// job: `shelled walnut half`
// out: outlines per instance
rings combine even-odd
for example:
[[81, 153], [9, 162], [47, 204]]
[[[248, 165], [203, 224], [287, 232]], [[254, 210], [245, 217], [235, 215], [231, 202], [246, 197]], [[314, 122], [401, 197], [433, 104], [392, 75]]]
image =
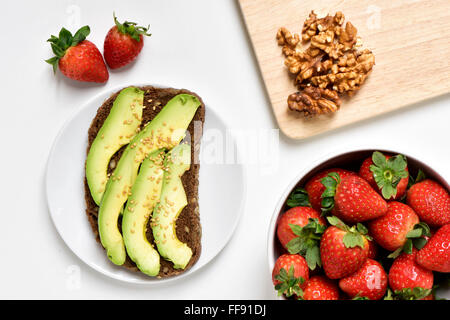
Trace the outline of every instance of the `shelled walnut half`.
[[[295, 75], [295, 84], [299, 91], [288, 96], [288, 105], [291, 110], [303, 112], [306, 117], [326, 113], [338, 111], [340, 104], [339, 94], [353, 95], [365, 81], [370, 73], [375, 63], [375, 58], [372, 52], [367, 49], [360, 51], [361, 41], [357, 34], [357, 28], [350, 22], [344, 23], [345, 18], [341, 11], [332, 16], [328, 15], [320, 19], [313, 10], [304, 24], [300, 35], [296, 33], [292, 33], [284, 27], [279, 29], [277, 33], [278, 46], [282, 46], [282, 51], [285, 57], [285, 64], [291, 74]], [[309, 46], [304, 50], [300, 49], [300, 44], [304, 45], [309, 42]]]
[[340, 99], [337, 93], [333, 90], [318, 88], [309, 86], [300, 91], [289, 95], [288, 100], [288, 106], [290, 110], [302, 112], [307, 116], [312, 116], [320, 114], [324, 114], [336, 112], [339, 108], [341, 103]]

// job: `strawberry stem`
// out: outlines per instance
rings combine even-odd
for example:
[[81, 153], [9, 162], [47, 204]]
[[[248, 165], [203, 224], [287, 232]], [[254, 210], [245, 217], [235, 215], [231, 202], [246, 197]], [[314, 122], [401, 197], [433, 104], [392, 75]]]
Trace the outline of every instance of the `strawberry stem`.
[[372, 160], [374, 164], [370, 166], [370, 170], [373, 174], [373, 176], [377, 185], [380, 189], [382, 194], [385, 199], [391, 199], [397, 195], [397, 186], [401, 179], [408, 177], [407, 167], [407, 163], [406, 159], [403, 155], [399, 155], [388, 158], [379, 151], [375, 151], [372, 156]]
[[335, 204], [334, 199], [336, 192], [337, 185], [340, 183], [340, 177], [338, 173], [334, 172], [330, 172], [327, 176], [321, 179], [321, 182], [325, 189], [321, 196], [322, 200], [321, 205], [322, 214], [325, 214], [329, 212], [333, 209]]
[[137, 23], [133, 22], [126, 21], [122, 23], [120, 23], [115, 15], [115, 12], [113, 12], [113, 16], [115, 24], [117, 28], [120, 33], [128, 35], [135, 40], [139, 42], [140, 42], [140, 35], [151, 36], [151, 34], [146, 32], [149, 30], [149, 24], [147, 28], [141, 26], [137, 26]]

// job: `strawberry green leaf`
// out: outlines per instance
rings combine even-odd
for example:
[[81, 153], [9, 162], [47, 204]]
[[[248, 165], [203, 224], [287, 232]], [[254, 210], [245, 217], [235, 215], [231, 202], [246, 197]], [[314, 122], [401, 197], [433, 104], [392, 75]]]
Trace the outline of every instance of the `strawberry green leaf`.
[[292, 231], [295, 235], [300, 236], [302, 233], [303, 227], [299, 225], [293, 224], [289, 224], [290, 227]]
[[320, 258], [319, 249], [321, 236], [327, 227], [319, 223], [317, 218], [308, 218], [308, 224], [303, 227], [293, 224], [289, 224], [293, 233], [298, 236], [287, 243], [287, 248], [289, 253], [293, 254], [297, 253], [304, 256], [310, 269], [313, 270], [318, 266], [321, 266], [321, 262]]
[[341, 220], [338, 217], [334, 216], [328, 216], [327, 219], [330, 224], [337, 227], [342, 230], [348, 231], [349, 229], [349, 227]]
[[350, 232], [349, 232], [344, 235], [343, 240], [345, 247], [349, 248], [353, 248], [357, 246], [364, 248], [364, 239], [362, 235], [358, 233]]
[[372, 155], [372, 160], [374, 164], [378, 167], [384, 167], [386, 164], [386, 158], [381, 152], [377, 151], [375, 151]]
[[115, 13], [113, 13], [114, 22], [117, 27], [117, 28], [120, 33], [129, 35], [130, 37], [139, 42], [140, 42], [140, 35], [151, 36], [151, 34], [147, 33], [149, 26], [146, 28], [141, 26], [137, 26], [137, 23], [133, 22], [125, 21], [124, 23], [120, 23], [117, 19], [115, 15]]
[[368, 234], [368, 230], [363, 224], [359, 223], [357, 223], [357, 231], [361, 234], [366, 235]]
[[74, 46], [81, 42], [85, 40], [90, 33], [90, 29], [89, 26], [84, 26], [77, 31], [73, 37], [71, 46]]
[[419, 250], [423, 248], [426, 244], [428, 242], [427, 239], [423, 238], [416, 238], [418, 239], [413, 239], [412, 241], [415, 248]]
[[397, 249], [391, 253], [386, 257], [394, 259], [396, 258], [400, 255], [403, 250], [403, 247], [401, 247]]
[[360, 296], [359, 292], [352, 300], [370, 300], [370, 299], [364, 296]]
[[419, 300], [424, 298], [431, 294], [432, 290], [433, 289], [425, 289], [421, 287], [414, 287], [413, 289], [409, 288], [407, 288], [400, 290], [396, 290], [394, 293], [395, 297], [400, 300]]
[[72, 34], [67, 29], [63, 28], [62, 28], [59, 34], [59, 44], [62, 49], [65, 50], [72, 44]]
[[296, 188], [289, 196], [287, 201], [287, 205], [290, 207], [296, 207], [300, 206], [305, 207], [311, 207], [308, 194], [305, 189], [301, 188]]
[[306, 250], [305, 259], [308, 265], [309, 269], [314, 270], [316, 267], [317, 266], [321, 267], [322, 265], [320, 254], [319, 246], [313, 246], [315, 247], [310, 247]]
[[417, 238], [421, 236], [422, 234], [422, 230], [420, 229], [414, 229], [410, 231], [409, 231], [406, 236], [408, 238]]
[[300, 237], [296, 237], [288, 242], [287, 245], [286, 244], [289, 253], [294, 254], [299, 253], [305, 250], [306, 250], [304, 243]]
[[405, 178], [404, 170], [405, 172], [407, 165], [407, 163], [406, 158], [402, 155], [398, 155], [388, 159], [387, 162], [394, 171], [398, 172], [402, 172]]
[[429, 227], [426, 223], [422, 222], [421, 222], [417, 224], [416, 224], [412, 230], [407, 233], [406, 238], [408, 239], [404, 246], [404, 250], [403, 251], [408, 253], [412, 252], [412, 246], [419, 250], [427, 243], [427, 239], [424, 237], [427, 236], [427, 237], [431, 236], [431, 232]]
[[294, 275], [294, 267], [295, 266], [291, 265], [288, 273], [284, 268], [280, 268], [279, 274], [275, 276], [276, 280], [280, 281], [276, 286], [275, 284], [275, 288], [278, 292], [279, 297], [284, 294], [288, 297], [295, 295], [302, 295], [302, 291], [300, 287], [305, 281], [303, 277], [296, 278]]
[[52, 65], [53, 67], [53, 72], [56, 73], [57, 68], [59, 59], [57, 58], [59, 57], [53, 57], [44, 61]]
[[411, 254], [413, 250], [413, 243], [411, 239], [407, 239], [404, 245], [403, 246], [403, 252], [408, 253], [406, 254]]
[[419, 169], [416, 179], [415, 178], [415, 183], [421, 182], [422, 181], [426, 179], [426, 175], [425, 174], [421, 169]]
[[321, 182], [325, 189], [321, 196], [322, 200], [321, 205], [322, 213], [325, 214], [332, 210], [334, 207], [334, 197], [336, 192], [336, 188], [337, 186], [340, 182], [340, 178], [339, 174], [335, 172], [331, 172], [325, 177], [321, 179]]
[[431, 231], [429, 225], [424, 222], [420, 222], [413, 227], [415, 228], [421, 228], [422, 230], [422, 235], [425, 236], [431, 236]]
[[62, 58], [64, 56], [65, 52], [63, 49], [56, 44], [52, 43], [51, 46], [53, 52], [57, 58]]
[[409, 178], [407, 189], [408, 189], [413, 185], [426, 179], [426, 175], [425, 174], [422, 170], [423, 169], [419, 169], [419, 170], [415, 179], [410, 175]]
[[390, 199], [396, 196], [397, 192], [397, 186], [401, 179], [408, 177], [406, 156], [398, 155], [387, 159], [381, 152], [375, 151], [372, 156], [372, 160], [374, 164], [370, 166], [370, 170], [373, 174], [374, 179], [380, 189], [382, 194], [385, 199]]

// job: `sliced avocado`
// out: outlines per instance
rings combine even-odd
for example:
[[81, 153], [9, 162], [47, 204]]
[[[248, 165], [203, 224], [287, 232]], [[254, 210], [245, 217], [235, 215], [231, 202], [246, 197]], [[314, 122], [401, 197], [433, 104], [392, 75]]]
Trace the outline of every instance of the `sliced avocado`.
[[98, 221], [99, 233], [102, 244], [106, 250], [108, 256], [113, 263], [121, 265], [125, 262], [126, 254], [123, 240], [118, 228], [118, 218], [121, 210], [128, 197], [132, 195], [131, 190], [137, 175], [139, 167], [142, 161], [152, 152], [163, 148], [170, 149], [177, 145], [184, 137], [188, 126], [201, 103], [196, 97], [188, 94], [179, 94], [170, 100], [150, 123], [147, 124], [130, 142], [124, 151], [115, 169], [107, 183], [105, 192], [102, 199], [99, 210]]
[[137, 132], [142, 120], [144, 91], [134, 87], [129, 87], [122, 90], [115, 99], [112, 107], [108, 116], [100, 129], [89, 150], [86, 162], [86, 177], [92, 197], [96, 204], [99, 205], [104, 192], [106, 184], [108, 180], [107, 173], [108, 166], [111, 158], [121, 147], [127, 144]]
[[140, 168], [139, 173], [131, 190], [132, 195], [128, 199], [126, 207], [124, 211], [122, 223], [122, 230], [123, 238], [127, 253], [141, 271], [150, 276], [155, 276], [159, 273], [160, 267], [160, 257], [157, 251], [149, 242], [146, 236], [147, 223], [154, 208], [160, 197], [164, 170], [163, 172], [164, 150], [158, 150], [149, 155], [143, 162]]
[[173, 262], [175, 269], [184, 269], [188, 263], [192, 256], [192, 250], [178, 239], [176, 233], [176, 220], [183, 209], [187, 204], [186, 194], [180, 177], [190, 168], [191, 156], [190, 146], [185, 144], [181, 144], [173, 149], [167, 154], [164, 164], [165, 169], [160, 201], [154, 209], [152, 220], [152, 230], [158, 250], [162, 257]]

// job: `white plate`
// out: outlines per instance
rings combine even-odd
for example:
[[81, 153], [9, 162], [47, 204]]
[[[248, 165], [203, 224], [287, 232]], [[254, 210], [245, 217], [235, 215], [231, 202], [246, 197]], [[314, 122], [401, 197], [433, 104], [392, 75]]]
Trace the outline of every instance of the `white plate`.
[[218, 143], [219, 146], [231, 145], [239, 156], [235, 139], [227, 131], [227, 127], [216, 111], [206, 105], [205, 122], [200, 154], [200, 170], [199, 195], [200, 215], [202, 231], [202, 251], [199, 259], [194, 266], [187, 271], [175, 277], [160, 279], [149, 277], [139, 272], [132, 272], [123, 267], [117, 266], [110, 262], [103, 248], [95, 239], [85, 211], [84, 188], [84, 167], [87, 145], [87, 132], [92, 120], [95, 116], [97, 110], [107, 98], [125, 86], [122, 86], [100, 94], [89, 101], [63, 126], [54, 143], [48, 159], [46, 177], [46, 186], [47, 198], [50, 214], [58, 232], [69, 248], [83, 261], [96, 270], [112, 278], [132, 283], [151, 284], [163, 283], [184, 277], [198, 270], [212, 260], [224, 247], [231, 237], [239, 220], [244, 203], [246, 188], [245, 167], [237, 161], [233, 164], [224, 164], [211, 155], [211, 150], [215, 150], [213, 142], [226, 137], [226, 143]]

